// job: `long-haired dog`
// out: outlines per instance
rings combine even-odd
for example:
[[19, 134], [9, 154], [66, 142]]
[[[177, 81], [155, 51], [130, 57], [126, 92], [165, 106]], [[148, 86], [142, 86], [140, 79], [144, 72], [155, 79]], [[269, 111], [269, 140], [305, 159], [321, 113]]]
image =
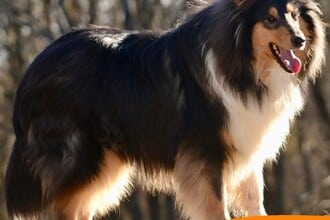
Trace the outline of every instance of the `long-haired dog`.
[[51, 214], [55, 219], [91, 219], [95, 216], [101, 216], [114, 209], [129, 191], [134, 182], [138, 182], [150, 190], [159, 190], [172, 193], [183, 216], [195, 220], [217, 220], [230, 218], [229, 211], [233, 207], [240, 209], [246, 215], [266, 215], [263, 203], [263, 166], [266, 161], [275, 158], [289, 131], [290, 123], [303, 107], [308, 82], [314, 80], [320, 71], [324, 59], [325, 43], [325, 27], [318, 4], [311, 0], [216, 0], [172, 30], [162, 34], [127, 32], [103, 28], [93, 28], [74, 31], [63, 36], [46, 48], [34, 61], [27, 70], [18, 88], [14, 109], [13, 121], [16, 138], [6, 174], [6, 202], [9, 215], [30, 218], [40, 218], [45, 213]]

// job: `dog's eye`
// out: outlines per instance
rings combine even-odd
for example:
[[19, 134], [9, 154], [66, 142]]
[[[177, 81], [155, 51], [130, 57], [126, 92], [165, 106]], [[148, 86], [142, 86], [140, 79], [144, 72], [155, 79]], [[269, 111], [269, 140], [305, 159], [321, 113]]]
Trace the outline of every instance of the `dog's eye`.
[[277, 19], [273, 16], [269, 15], [266, 19], [266, 20], [269, 24], [273, 24], [277, 22]]
[[266, 27], [271, 28], [275, 28], [277, 26], [278, 20], [276, 17], [270, 15], [268, 16], [267, 17], [264, 22], [265, 22]]

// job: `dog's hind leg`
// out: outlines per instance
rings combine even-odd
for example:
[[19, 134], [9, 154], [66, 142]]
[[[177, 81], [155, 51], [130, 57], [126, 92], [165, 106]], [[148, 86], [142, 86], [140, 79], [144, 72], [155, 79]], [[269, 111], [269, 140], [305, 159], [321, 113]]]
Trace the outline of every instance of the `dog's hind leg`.
[[208, 161], [197, 161], [189, 155], [180, 155], [177, 159], [174, 171], [174, 185], [176, 193], [176, 198], [178, 205], [184, 216], [192, 220], [200, 220], [204, 219], [211, 220], [221, 220], [230, 219], [227, 209], [226, 201], [224, 193], [222, 192], [221, 179], [221, 172], [220, 167], [214, 167], [214, 169], [207, 165]]
[[47, 114], [34, 119], [29, 125], [24, 135], [18, 131], [13, 152], [8, 166], [6, 178], [6, 194], [7, 208], [10, 216], [37, 218], [45, 213], [51, 213], [56, 219], [79, 220], [92, 219], [95, 214], [105, 214], [107, 210], [118, 205], [120, 197], [125, 194], [131, 172], [131, 168], [108, 147], [102, 146], [90, 132], [69, 119], [64, 120], [59, 116]]
[[78, 187], [69, 188], [58, 197], [52, 205], [52, 210], [57, 219], [74, 220], [92, 220], [94, 216], [101, 216], [106, 214], [110, 210], [118, 206], [122, 197], [129, 193], [130, 187], [130, 179], [133, 169], [132, 167], [122, 161], [116, 154], [111, 151], [106, 151], [98, 172], [90, 181]]
[[35, 177], [33, 172], [27, 168], [26, 163], [23, 158], [22, 152], [24, 148], [24, 141], [21, 137], [17, 137], [14, 144], [14, 148], [11, 154], [8, 165], [5, 178], [5, 199], [8, 213], [10, 218], [16, 215], [25, 216], [29, 216], [34, 215], [40, 212], [42, 204], [41, 197], [41, 184], [39, 179]]

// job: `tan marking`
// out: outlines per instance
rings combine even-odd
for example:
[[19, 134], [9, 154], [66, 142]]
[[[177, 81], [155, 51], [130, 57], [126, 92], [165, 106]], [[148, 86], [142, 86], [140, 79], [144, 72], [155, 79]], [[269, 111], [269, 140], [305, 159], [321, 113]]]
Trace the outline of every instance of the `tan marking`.
[[233, 143], [232, 138], [229, 132], [227, 131], [222, 131], [220, 135], [222, 136], [220, 137], [223, 142], [224, 140], [224, 142], [227, 146], [231, 148], [232, 146], [233, 148]]
[[62, 193], [62, 195], [58, 197], [52, 207], [53, 213], [61, 219], [69, 220], [92, 220], [95, 215], [105, 215], [109, 210], [114, 208], [119, 205], [120, 199], [128, 193], [128, 188], [130, 176], [132, 172], [132, 168], [126, 164], [113, 152], [110, 151], [105, 153], [104, 161], [100, 168], [99, 174], [87, 184], [76, 190], [72, 190]]
[[289, 2], [286, 6], [286, 9], [287, 13], [290, 13], [295, 11], [295, 7], [294, 4], [290, 3]]
[[274, 17], [274, 18], [278, 18], [278, 11], [275, 7], [271, 7], [268, 12], [269, 14], [270, 15]]
[[236, 151], [232, 137], [228, 130], [222, 130], [224, 131], [220, 131], [220, 139], [222, 143], [224, 143], [226, 148], [225, 149], [226, 153], [228, 158], [231, 158], [236, 152]]
[[[284, 27], [280, 27], [276, 29], [267, 29], [261, 21], [255, 25], [252, 35], [252, 40], [253, 54], [255, 59], [254, 64], [255, 72], [257, 75], [257, 79], [261, 81], [261, 83], [265, 83], [267, 76], [268, 78], [269, 72], [265, 70], [269, 70], [271, 66], [273, 66], [276, 61], [269, 47], [269, 43], [274, 43], [283, 48], [287, 49], [291, 48], [291, 36], [288, 30]], [[267, 86], [267, 84], [264, 85]]]
[[213, 187], [209, 182], [209, 177], [207, 168], [206, 164], [200, 161], [196, 161], [196, 159], [189, 155], [178, 155], [174, 171], [174, 180], [176, 195], [177, 202], [179, 207], [182, 208], [182, 214], [192, 220], [198, 220], [205, 219], [209, 220], [230, 219], [225, 203], [226, 199], [224, 194], [221, 202], [215, 194]]
[[236, 185], [230, 184], [227, 185], [227, 189], [230, 200], [230, 206], [239, 207], [244, 214], [244, 216], [249, 216], [266, 215], [266, 212], [263, 203], [264, 198], [263, 194], [264, 180], [263, 182], [262, 167], [258, 171], [254, 171], [244, 179], [240, 183]]
[[136, 179], [140, 186], [144, 189], [152, 193], [160, 192], [169, 193], [173, 193], [173, 189], [172, 172], [171, 172], [167, 170], [158, 170], [158, 171], [151, 174], [149, 172], [148, 174], [145, 172], [147, 169], [146, 170], [142, 164], [140, 165], [139, 166], [139, 171], [136, 176]]
[[235, 4], [238, 6], [239, 6], [245, 1], [243, 0], [234, 0]]

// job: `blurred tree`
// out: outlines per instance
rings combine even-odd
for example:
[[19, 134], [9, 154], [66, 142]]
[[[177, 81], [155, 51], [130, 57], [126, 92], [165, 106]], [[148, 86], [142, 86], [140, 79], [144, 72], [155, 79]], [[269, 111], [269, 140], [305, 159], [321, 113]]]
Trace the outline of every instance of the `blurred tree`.
[[[0, 179], [0, 194], [3, 195], [3, 186], [4, 172], [8, 156], [14, 139], [11, 124], [12, 107], [16, 87], [26, 67], [43, 48], [60, 35], [69, 31], [73, 28], [86, 26], [90, 24], [107, 25], [115, 28], [165, 30], [171, 27], [181, 18], [189, 13], [186, 6], [187, 0], [33, 0], [0, 0]], [[281, 154], [276, 165], [266, 170], [266, 206], [269, 213], [322, 214], [330, 214], [330, 208], [330, 132], [330, 102], [328, 98], [330, 91], [330, 74], [323, 74], [322, 79], [316, 82], [316, 86], [311, 89], [311, 95], [304, 112], [294, 127], [292, 134], [288, 141], [285, 153]], [[150, 195], [137, 188], [133, 195], [126, 200], [118, 210], [110, 214], [105, 219], [136, 220], [140, 219], [149, 220], [156, 220], [178, 219], [172, 198], [164, 195]], [[330, 13], [330, 4], [328, 0], [321, 0], [322, 7], [329, 19]], [[4, 203], [0, 201], [0, 219], [6, 219]], [[323, 72], [329, 72], [329, 65]]]

